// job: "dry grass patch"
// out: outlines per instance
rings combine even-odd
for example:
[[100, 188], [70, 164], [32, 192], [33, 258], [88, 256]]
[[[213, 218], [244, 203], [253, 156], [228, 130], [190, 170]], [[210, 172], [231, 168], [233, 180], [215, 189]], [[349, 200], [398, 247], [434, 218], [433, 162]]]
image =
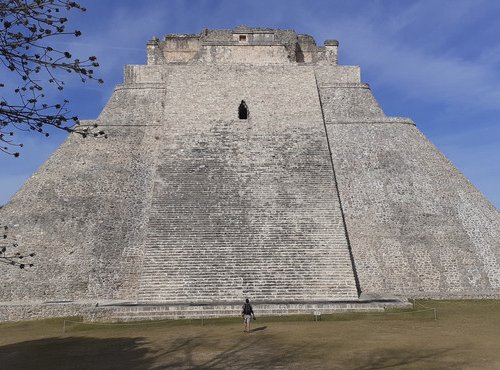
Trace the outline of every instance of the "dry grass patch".
[[437, 308], [438, 320], [434, 320], [434, 312], [406, 313], [392, 311], [385, 314], [349, 314], [323, 315], [321, 321], [315, 322], [312, 316], [258, 318], [253, 324], [253, 332], [245, 335], [240, 318], [203, 321], [203, 327], [200, 320], [149, 322], [133, 325], [93, 325], [68, 323], [63, 334], [63, 319], [0, 324], [0, 368], [5, 369], [100, 369], [239, 368], [265, 369], [276, 368], [378, 369], [387, 368], [422, 369], [500, 369], [500, 300], [480, 301], [430, 301], [418, 303]]

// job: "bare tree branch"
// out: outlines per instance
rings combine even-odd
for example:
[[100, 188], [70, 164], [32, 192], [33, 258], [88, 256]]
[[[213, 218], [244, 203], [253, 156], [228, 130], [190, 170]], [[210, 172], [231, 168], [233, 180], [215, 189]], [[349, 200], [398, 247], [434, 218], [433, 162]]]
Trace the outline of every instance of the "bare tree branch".
[[[37, 132], [48, 137], [50, 127], [79, 134], [83, 137], [92, 136], [107, 136], [95, 127], [81, 127], [77, 116], [70, 114], [67, 100], [56, 102], [46, 96], [47, 87], [52, 87], [60, 92], [66, 84], [60, 74], [64, 72], [75, 75], [83, 82], [94, 80], [102, 84], [102, 79], [94, 77], [94, 68], [100, 67], [96, 57], [91, 56], [84, 60], [74, 58], [69, 51], [56, 49], [48, 44], [55, 37], [68, 36], [79, 37], [82, 33], [77, 30], [67, 30], [66, 25], [68, 21], [67, 14], [74, 10], [85, 12], [86, 9], [74, 1], [64, 0], [0, 0], [0, 63], [0, 70], [11, 71], [16, 83], [10, 87], [6, 81], [0, 81], [0, 151], [18, 157], [17, 148], [23, 145], [15, 140], [16, 130]], [[5, 97], [8, 89], [8, 99]]]

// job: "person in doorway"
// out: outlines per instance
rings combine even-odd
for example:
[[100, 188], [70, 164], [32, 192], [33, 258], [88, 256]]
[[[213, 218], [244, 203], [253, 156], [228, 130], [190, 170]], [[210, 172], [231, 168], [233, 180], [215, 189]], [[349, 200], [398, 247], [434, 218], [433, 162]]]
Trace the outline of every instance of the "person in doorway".
[[252, 319], [255, 320], [255, 317], [252, 306], [249, 302], [249, 299], [247, 298], [245, 303], [242, 307], [242, 312], [241, 314], [244, 319], [244, 332], [250, 332], [250, 323]]

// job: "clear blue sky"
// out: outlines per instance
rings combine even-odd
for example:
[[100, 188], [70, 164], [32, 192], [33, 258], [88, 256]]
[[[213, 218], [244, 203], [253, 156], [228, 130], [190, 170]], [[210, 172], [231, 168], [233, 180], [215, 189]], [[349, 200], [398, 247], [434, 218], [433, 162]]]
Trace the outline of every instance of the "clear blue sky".
[[[236, 0], [100, 0], [81, 1], [89, 10], [82, 15], [76, 14], [70, 20], [70, 24], [83, 32], [83, 37], [60, 39], [58, 45], [81, 57], [96, 55], [101, 63], [99, 74], [105, 81], [105, 85], [89, 84], [83, 85], [76, 80], [68, 80], [65, 93], [71, 102], [71, 111], [82, 119], [95, 119], [111, 95], [115, 85], [122, 82], [123, 64], [145, 64], [145, 44], [153, 36], [160, 37], [167, 33], [196, 33], [205, 27], [230, 29], [241, 24], [257, 27], [285, 28], [312, 35], [320, 46], [326, 38], [340, 40], [339, 57], [340, 64], [361, 66], [363, 82], [368, 82], [386, 115], [411, 117], [424, 133], [495, 206], [500, 209], [500, 65], [500, 1], [464, 0], [435, 0], [415, 1], [393, 0], [353, 0], [349, 1], [317, 0], [242, 1]], [[23, 138], [25, 146], [21, 157], [16, 159], [0, 154], [0, 204], [5, 203], [65, 138], [61, 133], [47, 138], [34, 135]]]

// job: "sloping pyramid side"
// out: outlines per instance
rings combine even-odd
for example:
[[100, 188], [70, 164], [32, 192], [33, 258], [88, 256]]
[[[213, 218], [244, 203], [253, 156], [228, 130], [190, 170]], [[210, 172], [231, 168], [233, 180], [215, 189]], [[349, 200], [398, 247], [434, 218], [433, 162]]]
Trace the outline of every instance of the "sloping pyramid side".
[[327, 112], [327, 129], [349, 236], [362, 292], [369, 294], [392, 294], [411, 297], [447, 298], [476, 297], [500, 297], [500, 214], [488, 201], [445, 157], [414, 125], [403, 122], [372, 118], [363, 121], [335, 115], [333, 109]]
[[[161, 100], [164, 95], [159, 89], [143, 87], [142, 89], [117, 89], [97, 121], [109, 135], [108, 139], [82, 138], [72, 135], [65, 141], [0, 212], [0, 220], [9, 224], [11, 235], [16, 237], [20, 250], [36, 253], [35, 266], [24, 271], [0, 264], [1, 277], [0, 301], [9, 302], [23, 301], [28, 302], [68, 300], [95, 300], [127, 298], [137, 292], [137, 276], [142, 260], [141, 250], [151, 193], [155, 144], [157, 113], [161, 113]], [[92, 120], [82, 123], [93, 124]]]

